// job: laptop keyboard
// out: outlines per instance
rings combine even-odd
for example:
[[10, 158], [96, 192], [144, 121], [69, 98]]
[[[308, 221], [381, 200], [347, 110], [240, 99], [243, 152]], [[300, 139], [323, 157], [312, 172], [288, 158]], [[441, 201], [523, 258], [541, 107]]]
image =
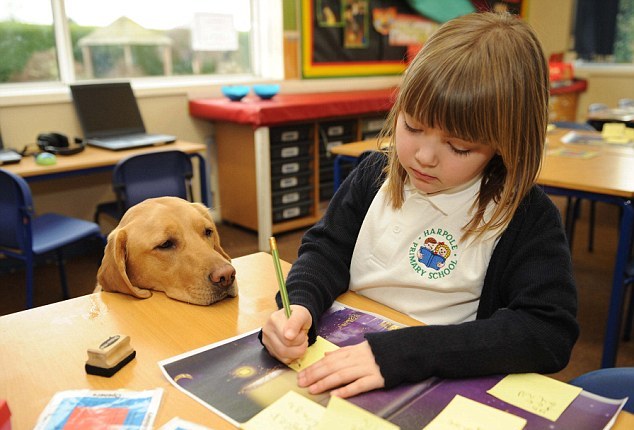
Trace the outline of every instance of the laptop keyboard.
[[119, 149], [139, 146], [156, 145], [161, 145], [166, 143], [170, 143], [174, 141], [174, 136], [166, 135], [158, 135], [154, 134], [150, 135], [144, 134], [135, 134], [122, 137], [103, 138], [97, 139], [90, 139], [94, 142], [102, 142], [112, 149]]

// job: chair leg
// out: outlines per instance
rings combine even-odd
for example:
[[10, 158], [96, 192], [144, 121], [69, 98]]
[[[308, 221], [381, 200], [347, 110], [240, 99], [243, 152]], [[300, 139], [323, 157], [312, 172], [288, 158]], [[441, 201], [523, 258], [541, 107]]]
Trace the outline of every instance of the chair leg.
[[33, 308], [34, 302], [34, 256], [31, 254], [27, 254], [25, 262], [26, 266], [26, 309], [30, 309]]
[[594, 238], [595, 219], [596, 213], [596, 201], [591, 201], [590, 203], [589, 226], [588, 249], [589, 252], [593, 252]]
[[579, 208], [580, 203], [580, 199], [574, 199], [571, 197], [567, 197], [567, 200], [565, 212], [565, 228], [569, 246], [569, 247], [572, 252], [574, 234], [575, 224]]
[[57, 262], [62, 290], [63, 295], [63, 299], [69, 299], [70, 297], [68, 288], [66, 275], [65, 268], [65, 264], [63, 259], [63, 255], [61, 250], [56, 251], [57, 258]]
[[629, 284], [629, 295], [630, 293], [629, 302], [627, 308], [625, 322], [623, 338], [624, 341], [629, 341], [631, 338], [631, 334], [633, 326], [634, 318], [634, 284]]

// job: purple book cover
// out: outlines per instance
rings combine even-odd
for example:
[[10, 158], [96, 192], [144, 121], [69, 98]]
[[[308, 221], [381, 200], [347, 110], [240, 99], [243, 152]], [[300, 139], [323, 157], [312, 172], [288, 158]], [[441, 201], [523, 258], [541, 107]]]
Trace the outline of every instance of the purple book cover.
[[[295, 372], [269, 355], [259, 342], [257, 330], [162, 361], [158, 364], [170, 382], [190, 396], [237, 426], [247, 421], [287, 392], [293, 390], [326, 407], [329, 395], [311, 395], [304, 389], [297, 387]], [[604, 429], [620, 410], [622, 402], [597, 396], [584, 392], [574, 400], [557, 421], [553, 422], [504, 402], [486, 392], [502, 379], [503, 375], [489, 377], [455, 380], [432, 378], [416, 384], [404, 384], [389, 390], [376, 390], [347, 399], [353, 403], [397, 425], [402, 429], [420, 429], [430, 422], [457, 394], [527, 419], [526, 430], [589, 429]], [[341, 347], [362, 342], [365, 333], [397, 329], [402, 326], [383, 318], [335, 303], [319, 320], [319, 335]]]

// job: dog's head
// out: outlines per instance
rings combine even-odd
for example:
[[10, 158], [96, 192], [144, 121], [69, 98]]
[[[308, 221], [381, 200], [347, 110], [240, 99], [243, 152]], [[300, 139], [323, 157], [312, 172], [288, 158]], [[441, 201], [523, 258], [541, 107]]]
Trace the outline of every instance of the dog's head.
[[103, 259], [97, 275], [97, 281], [103, 290], [129, 294], [139, 298], [147, 298], [151, 296], [150, 290], [163, 291], [171, 298], [194, 304], [208, 305], [229, 296], [237, 296], [237, 282], [235, 278], [235, 270], [230, 263], [230, 258], [220, 245], [220, 240], [215, 224], [206, 207], [198, 203], [191, 203], [177, 197], [161, 197], [146, 200], [129, 209], [122, 218], [119, 224], [109, 235]]

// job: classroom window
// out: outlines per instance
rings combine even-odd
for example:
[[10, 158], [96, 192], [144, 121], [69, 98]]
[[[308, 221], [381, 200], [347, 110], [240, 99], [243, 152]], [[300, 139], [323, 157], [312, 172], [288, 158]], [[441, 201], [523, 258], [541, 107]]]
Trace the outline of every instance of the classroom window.
[[634, 0], [607, 0], [599, 2], [592, 0], [577, 0], [576, 7], [574, 33], [574, 49], [579, 60], [588, 63], [603, 63], [630, 64], [634, 63]]
[[157, 2], [153, 0], [113, 0], [106, 2], [96, 2], [81, 0], [7, 0], [0, 12], [0, 84], [47, 82], [71, 83], [84, 80], [159, 77], [165, 78], [203, 75], [226, 76], [263, 76], [253, 52], [261, 49], [253, 27], [262, 27], [254, 23], [256, 0], [181, 0], [174, 2]]

